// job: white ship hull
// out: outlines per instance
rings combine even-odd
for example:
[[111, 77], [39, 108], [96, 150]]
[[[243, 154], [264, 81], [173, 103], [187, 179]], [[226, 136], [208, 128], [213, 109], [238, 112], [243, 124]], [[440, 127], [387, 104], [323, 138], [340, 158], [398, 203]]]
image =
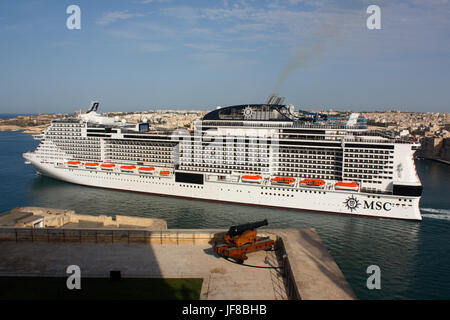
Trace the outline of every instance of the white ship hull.
[[126, 173], [118, 171], [108, 172], [99, 169], [93, 170], [82, 168], [70, 168], [49, 163], [42, 163], [30, 155], [25, 157], [35, 167], [37, 171], [46, 176], [76, 184], [95, 187], [195, 199], [291, 209], [332, 213], [361, 216], [415, 220], [422, 220], [419, 205], [420, 197], [397, 196], [382, 194], [373, 194], [340, 190], [328, 190], [304, 187], [295, 187], [246, 183], [214, 182], [206, 181], [202, 184], [177, 183], [174, 176], [164, 177], [134, 173]]
[[25, 159], [44, 175], [72, 183], [88, 186], [205, 200], [362, 216], [421, 220], [419, 205], [422, 187], [414, 165], [413, 156], [416, 145], [408, 141], [402, 141], [380, 132], [369, 132], [364, 120], [354, 113], [348, 118], [328, 120], [326, 115], [306, 112], [304, 117], [292, 115], [293, 107], [279, 104], [282, 100], [270, 98], [270, 104], [239, 105], [216, 109], [203, 116], [202, 121], [194, 121], [194, 130], [150, 128], [148, 123], [128, 123], [118, 117], [108, 118], [96, 113], [99, 104], [95, 102], [86, 114], [54, 120], [41, 136], [41, 142], [34, 152], [24, 154]]

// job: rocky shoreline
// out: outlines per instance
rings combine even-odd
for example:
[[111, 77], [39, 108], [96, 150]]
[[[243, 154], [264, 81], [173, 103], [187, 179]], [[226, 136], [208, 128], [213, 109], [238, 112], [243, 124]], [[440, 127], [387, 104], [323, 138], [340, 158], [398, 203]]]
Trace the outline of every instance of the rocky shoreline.
[[29, 134], [39, 134], [49, 126], [52, 120], [63, 117], [68, 115], [60, 114], [44, 114], [46, 115], [41, 115], [19, 116], [8, 119], [0, 119], [0, 131], [22, 131]]
[[420, 139], [421, 147], [416, 153], [415, 156], [420, 158], [431, 159], [440, 161], [444, 163], [450, 164], [450, 138], [436, 137], [424, 137]]
[[23, 133], [32, 134], [38, 134], [40, 133], [48, 127], [48, 125], [40, 126], [35, 126], [23, 127], [12, 125], [0, 125], [0, 131], [22, 131]]

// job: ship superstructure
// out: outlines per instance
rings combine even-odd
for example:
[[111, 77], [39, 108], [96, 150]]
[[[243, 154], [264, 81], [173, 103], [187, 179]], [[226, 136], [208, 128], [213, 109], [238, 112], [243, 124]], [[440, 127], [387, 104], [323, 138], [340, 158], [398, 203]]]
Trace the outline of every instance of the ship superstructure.
[[249, 104], [219, 108], [208, 113], [200, 121], [196, 121], [192, 132], [185, 129], [168, 130], [153, 128], [147, 123], [128, 123], [117, 118], [108, 118], [97, 113], [98, 103], [93, 105], [88, 113], [52, 121], [51, 125], [39, 136], [41, 142], [35, 151], [23, 155], [43, 175], [73, 183], [90, 186], [198, 199], [275, 207], [356, 215], [421, 220], [419, 205], [422, 187], [414, 166], [413, 153], [419, 144], [394, 138], [382, 132], [368, 130], [364, 119], [355, 113], [347, 117], [331, 118], [324, 114], [293, 110], [295, 106], [282, 104], [282, 99], [272, 95], [265, 104]]

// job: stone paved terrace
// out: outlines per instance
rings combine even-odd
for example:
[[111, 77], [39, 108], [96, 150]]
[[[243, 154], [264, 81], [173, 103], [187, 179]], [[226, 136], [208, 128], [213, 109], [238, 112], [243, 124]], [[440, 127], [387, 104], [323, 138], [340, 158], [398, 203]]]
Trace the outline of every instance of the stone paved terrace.
[[[108, 277], [111, 270], [120, 270], [123, 277], [203, 278], [201, 299], [259, 299], [274, 300], [291, 298], [312, 299], [355, 299], [354, 295], [342, 273], [313, 229], [261, 229], [261, 233], [282, 239], [282, 244], [278, 245], [277, 253], [287, 253], [285, 269], [278, 268], [283, 264], [274, 251], [262, 251], [249, 254], [245, 264], [264, 267], [258, 268], [233, 263], [215, 255], [211, 244], [217, 234], [225, 230], [181, 230], [147, 231], [147, 243], [137, 243], [133, 235], [134, 231], [129, 231], [128, 236], [115, 243], [115, 235], [108, 236], [103, 229], [98, 231], [103, 237], [80, 237], [79, 242], [74, 238], [61, 238], [61, 234], [49, 241], [44, 238], [35, 238], [20, 234], [24, 229], [0, 228], [0, 276], [39, 276], [68, 276], [65, 272], [68, 265], [80, 265], [82, 276], [101, 277]], [[16, 233], [18, 238], [10, 237]], [[286, 269], [287, 273], [278, 272]]]
[[[2, 242], [0, 246], [0, 275], [68, 276], [65, 272], [68, 265], [74, 264], [80, 266], [82, 276], [101, 277], [109, 277], [109, 270], [120, 270], [123, 277], [190, 278], [203, 278], [202, 293], [201, 299], [258, 299], [275, 300], [287, 298], [282, 277], [273, 269], [262, 269], [243, 266], [225, 260], [214, 255], [210, 245], [205, 244], [195, 245], [184, 244], [180, 245], [163, 244], [158, 245], [110, 243], [60, 243]], [[252, 253], [246, 263], [268, 267], [264, 260], [277, 265], [274, 252], [263, 252]]]

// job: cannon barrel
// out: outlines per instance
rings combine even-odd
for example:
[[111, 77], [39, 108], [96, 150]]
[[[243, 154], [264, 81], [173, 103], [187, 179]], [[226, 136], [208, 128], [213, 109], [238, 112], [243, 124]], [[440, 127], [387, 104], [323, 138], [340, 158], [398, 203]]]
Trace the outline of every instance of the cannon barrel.
[[229, 235], [232, 236], [239, 235], [246, 231], [258, 228], [263, 226], [267, 226], [269, 224], [268, 223], [267, 219], [264, 220], [251, 223], [241, 224], [242, 225], [231, 226], [228, 232]]

